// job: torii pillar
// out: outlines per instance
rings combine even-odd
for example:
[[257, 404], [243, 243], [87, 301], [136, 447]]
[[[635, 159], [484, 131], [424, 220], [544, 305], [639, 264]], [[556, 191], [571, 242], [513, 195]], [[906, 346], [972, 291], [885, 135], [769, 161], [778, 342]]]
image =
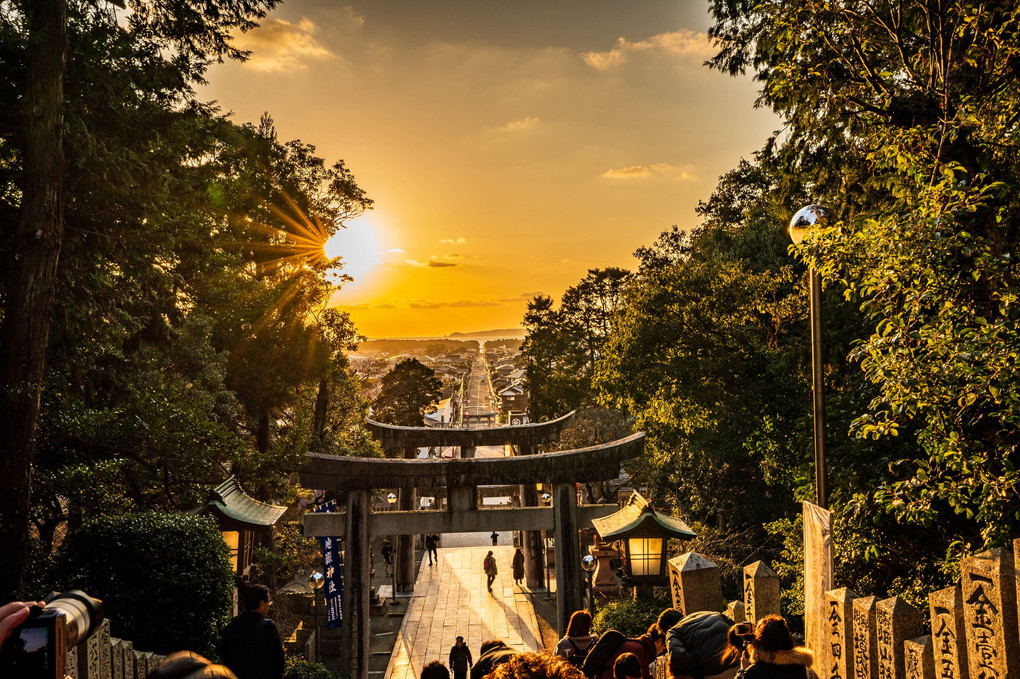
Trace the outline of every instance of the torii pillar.
[[[525, 556], [525, 574], [528, 587], [533, 589], [545, 587], [545, 571], [542, 535], [541, 531], [523, 531], [523, 549]], [[536, 483], [521, 484], [521, 507], [540, 507]], [[531, 444], [520, 444], [518, 448], [519, 455], [528, 456], [537, 453], [537, 445]]]
[[[395, 568], [396, 582], [396, 588], [398, 592], [409, 592], [413, 590], [416, 577], [415, 562], [414, 535], [402, 534], [397, 537]], [[398, 488], [398, 509], [402, 511], [412, 511], [418, 509], [415, 505], [416, 493], [415, 488]], [[416, 447], [408, 446], [403, 449], [403, 458], [409, 460], [416, 459]]]

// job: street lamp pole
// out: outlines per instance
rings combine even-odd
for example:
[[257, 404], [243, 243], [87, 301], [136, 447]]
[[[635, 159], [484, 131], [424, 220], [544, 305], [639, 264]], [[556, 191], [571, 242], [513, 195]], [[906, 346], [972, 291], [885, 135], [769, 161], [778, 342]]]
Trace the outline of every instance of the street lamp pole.
[[[821, 278], [815, 267], [808, 267], [812, 358], [814, 443], [816, 488], [816, 504], [823, 508], [827, 507], [825, 432], [825, 415], [823, 385], [823, 363], [821, 333], [822, 329], [821, 310]], [[789, 234], [794, 244], [800, 244], [812, 230], [828, 226], [831, 221], [831, 215], [828, 209], [820, 205], [809, 205], [799, 210], [790, 221]]]

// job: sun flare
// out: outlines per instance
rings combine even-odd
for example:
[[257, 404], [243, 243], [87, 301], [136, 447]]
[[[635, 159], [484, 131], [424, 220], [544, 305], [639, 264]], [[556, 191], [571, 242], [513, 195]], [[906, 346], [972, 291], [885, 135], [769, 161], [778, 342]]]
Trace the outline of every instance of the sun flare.
[[379, 262], [380, 254], [380, 245], [378, 235], [372, 224], [365, 220], [359, 219], [353, 221], [344, 228], [341, 228], [324, 243], [323, 248], [326, 258], [333, 259], [341, 256], [343, 265], [342, 272], [351, 276], [356, 282], [365, 279]]

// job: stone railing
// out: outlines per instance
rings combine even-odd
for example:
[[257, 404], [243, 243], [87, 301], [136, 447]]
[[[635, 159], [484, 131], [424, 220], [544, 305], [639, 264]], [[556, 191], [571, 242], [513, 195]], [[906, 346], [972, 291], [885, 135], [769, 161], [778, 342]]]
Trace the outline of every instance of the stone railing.
[[69, 650], [65, 668], [67, 676], [77, 679], [145, 679], [151, 670], [155, 669], [164, 656], [153, 653], [134, 650], [132, 642], [110, 637], [110, 621], [104, 620], [100, 627], [85, 641]]
[[[928, 610], [922, 612], [898, 596], [884, 599], [872, 596], [861, 596], [846, 587], [826, 591], [825, 641], [815, 649], [815, 672], [822, 679], [1020, 679], [1020, 627], [1018, 623], [1018, 580], [1014, 565], [1020, 557], [1020, 538], [1008, 549], [993, 549], [961, 561], [961, 578], [957, 585], [930, 593]], [[743, 568], [743, 600], [726, 604], [722, 594], [718, 567], [697, 553], [687, 553], [669, 560], [672, 605], [685, 614], [701, 610], [725, 610], [734, 621], [755, 620], [779, 611], [779, 577], [762, 561]], [[656, 667], [657, 679], [669, 678], [667, 663], [661, 657]], [[923, 635], [925, 615], [930, 621], [931, 635]]]

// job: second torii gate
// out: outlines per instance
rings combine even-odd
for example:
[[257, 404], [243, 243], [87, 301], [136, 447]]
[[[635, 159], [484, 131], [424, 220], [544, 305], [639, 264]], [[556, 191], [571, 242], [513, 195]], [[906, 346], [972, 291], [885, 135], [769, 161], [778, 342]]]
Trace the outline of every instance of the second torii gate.
[[[505, 458], [467, 458], [447, 460], [408, 460], [342, 457], [309, 453], [299, 475], [304, 487], [347, 491], [346, 513], [305, 513], [303, 533], [307, 536], [344, 538], [345, 604], [342, 635], [343, 661], [353, 679], [368, 679], [370, 571], [370, 539], [372, 534], [406, 536], [423, 533], [482, 532], [505, 530], [538, 531], [552, 529], [556, 538], [557, 628], [563, 634], [570, 614], [583, 606], [583, 584], [579, 570], [580, 548], [577, 531], [592, 525], [591, 520], [617, 512], [617, 505], [577, 505], [576, 483], [618, 479], [622, 462], [642, 455], [644, 433], [639, 433], [611, 443], [575, 450]], [[371, 491], [376, 488], [411, 488], [423, 486], [447, 486], [447, 510], [406, 510], [375, 513], [371, 512]], [[539, 482], [552, 485], [552, 507], [525, 507], [514, 509], [478, 509], [477, 486], [508, 484], [532, 485]]]

